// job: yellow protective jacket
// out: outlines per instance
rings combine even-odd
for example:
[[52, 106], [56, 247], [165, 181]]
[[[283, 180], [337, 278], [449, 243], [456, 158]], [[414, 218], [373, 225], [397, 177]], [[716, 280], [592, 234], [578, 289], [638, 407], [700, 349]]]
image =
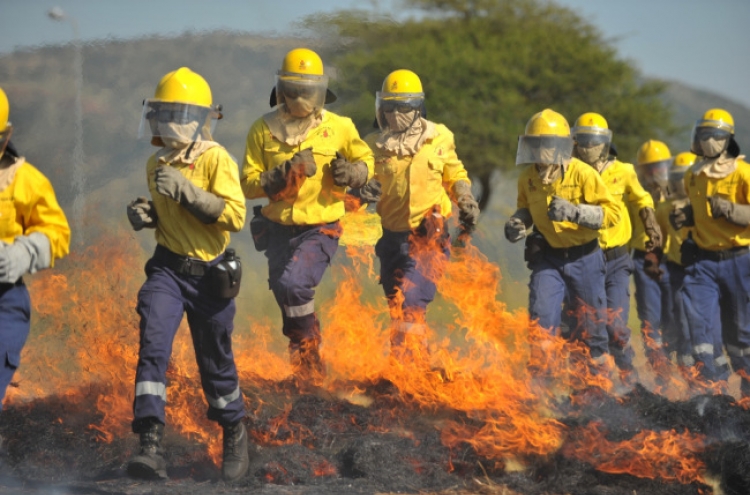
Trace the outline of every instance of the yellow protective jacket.
[[315, 176], [304, 178], [295, 196], [271, 200], [262, 210], [264, 216], [273, 221], [286, 225], [312, 225], [328, 223], [339, 220], [345, 213], [344, 201], [346, 188], [334, 185], [330, 164], [336, 157], [337, 151], [344, 155], [349, 162], [363, 161], [368, 167], [368, 180], [373, 174], [373, 153], [362, 139], [351, 120], [328, 111], [324, 111], [322, 121], [319, 126], [309, 132], [305, 140], [297, 146], [290, 146], [274, 138], [263, 118], [256, 120], [249, 130], [246, 143], [246, 150], [241, 177], [242, 189], [246, 198], [253, 199], [267, 196], [260, 184], [260, 173], [273, 169], [291, 158], [297, 152], [307, 148], [312, 148], [317, 168]]
[[[620, 203], [623, 212], [627, 212], [627, 204], [633, 204], [638, 211], [645, 207], [654, 208], [652, 196], [640, 185], [633, 165], [616, 160], [600, 174], [613, 198]], [[632, 235], [632, 223], [642, 223], [638, 215], [632, 218], [630, 214], [623, 214], [620, 221], [611, 227], [600, 229], [600, 245], [602, 249], [608, 249], [628, 244]]]
[[[180, 163], [165, 165], [159, 164], [155, 156], [151, 156], [147, 164], [148, 185], [158, 218], [155, 233], [157, 243], [177, 254], [207, 261], [213, 260], [223, 252], [229, 243], [230, 237], [229, 232], [239, 232], [244, 225], [246, 214], [245, 200], [240, 186], [238, 166], [226, 150], [219, 145], [205, 151], [190, 165]], [[158, 166], [172, 166], [178, 170], [195, 185], [224, 199], [225, 209], [214, 224], [204, 224], [176, 201], [157, 192], [155, 181], [155, 171]]]
[[466, 170], [456, 154], [453, 134], [444, 124], [435, 124], [435, 136], [427, 140], [415, 155], [403, 156], [395, 156], [375, 147], [375, 142], [380, 134], [377, 132], [368, 135], [365, 140], [375, 153], [375, 176], [382, 184], [382, 195], [376, 207], [384, 229], [399, 232], [407, 231], [417, 227], [434, 206], [438, 206], [441, 214], [448, 218], [451, 213], [451, 199], [449, 193], [456, 182], [462, 180], [470, 183]]
[[593, 167], [573, 157], [563, 176], [551, 184], [543, 185], [535, 166], [530, 165], [519, 175], [517, 207], [529, 209], [534, 224], [552, 248], [566, 248], [585, 244], [599, 237], [599, 232], [571, 222], [558, 222], [550, 220], [547, 213], [549, 204], [553, 196], [559, 196], [575, 204], [600, 205], [604, 212], [602, 228], [607, 229], [620, 222], [625, 212], [620, 204], [608, 190], [599, 173]]
[[684, 227], [678, 231], [673, 228], [669, 220], [669, 216], [673, 208], [675, 201], [669, 199], [660, 203], [656, 209], [656, 218], [663, 232], [664, 242], [663, 250], [667, 256], [667, 260], [677, 264], [681, 265], [681, 253], [680, 249], [683, 241], [687, 239], [688, 235], [693, 229], [690, 227]]
[[694, 170], [700, 167], [700, 162], [692, 166], [686, 173], [684, 179], [686, 190], [692, 206], [695, 224], [693, 234], [693, 239], [700, 248], [713, 251], [729, 249], [734, 247], [750, 245], [750, 227], [744, 227], [735, 225], [722, 218], [715, 219], [711, 216], [710, 205], [707, 198], [713, 196], [718, 196], [735, 203], [746, 205], [750, 203], [750, 164], [738, 158], [736, 169], [726, 177], [718, 179], [711, 178], [704, 174], [694, 174]]
[[49, 239], [51, 250], [51, 265], [55, 265], [53, 260], [61, 258], [68, 254], [70, 245], [70, 229], [65, 215], [58, 203], [53, 187], [47, 178], [37, 169], [27, 162], [19, 166], [10, 185], [0, 192], [0, 240], [11, 245], [16, 237], [37, 232], [43, 233]]

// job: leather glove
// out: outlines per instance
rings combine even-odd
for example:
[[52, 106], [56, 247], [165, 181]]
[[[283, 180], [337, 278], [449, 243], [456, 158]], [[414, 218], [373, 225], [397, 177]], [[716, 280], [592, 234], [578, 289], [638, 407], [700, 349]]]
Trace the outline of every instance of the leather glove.
[[158, 166], [155, 172], [155, 182], [157, 192], [178, 202], [201, 222], [207, 224], [215, 223], [226, 207], [224, 199], [196, 186], [177, 169], [168, 165]]
[[368, 171], [367, 166], [364, 162], [358, 161], [354, 163], [350, 163], [343, 154], [337, 151], [335, 159], [330, 162], [334, 185], [342, 187], [359, 188], [364, 186], [367, 181]]
[[672, 226], [675, 230], [679, 230], [684, 227], [690, 227], [694, 226], [693, 208], [691, 204], [688, 204], [680, 208], [676, 207], [670, 212], [669, 219]]
[[25, 236], [17, 236], [14, 243], [0, 248], [0, 283], [14, 283], [26, 273], [34, 273], [39, 270], [50, 266], [51, 260], [51, 249], [49, 241], [46, 235], [40, 232], [35, 232]]
[[273, 198], [286, 189], [288, 185], [294, 185], [297, 189], [303, 177], [313, 177], [317, 172], [317, 167], [311, 147], [297, 152], [288, 160], [270, 170], [261, 173], [260, 178], [260, 182], [261, 186], [269, 197]]
[[382, 187], [380, 182], [376, 179], [371, 179], [366, 185], [359, 189], [359, 195], [362, 203], [375, 203], [379, 201], [381, 197], [382, 193]]
[[551, 220], [560, 222], [565, 221], [574, 222], [578, 219], [579, 211], [578, 207], [564, 198], [558, 196], [554, 196], [548, 207], [548, 218]]
[[526, 237], [526, 226], [523, 221], [519, 218], [515, 217], [511, 217], [508, 222], [506, 222], [504, 231], [506, 239], [513, 243], [515, 243]]
[[644, 258], [644, 263], [643, 268], [645, 273], [651, 278], [657, 281], [660, 281], [664, 273], [664, 271], [660, 265], [662, 254], [662, 250], [659, 248], [649, 252], [647, 252]]
[[601, 206], [583, 204], [575, 205], [563, 198], [558, 196], [554, 196], [548, 207], [548, 217], [554, 221], [568, 221], [576, 223], [581, 226], [594, 230], [598, 230], [602, 227], [604, 213]]
[[717, 196], [711, 196], [708, 199], [710, 205], [712, 217], [715, 218], [726, 218], [730, 223], [744, 227], [750, 225], [750, 205], [738, 204]]
[[132, 227], [135, 231], [139, 231], [144, 228], [155, 228], [157, 223], [157, 215], [152, 201], [148, 201], [145, 197], [139, 197], [127, 205], [127, 217]]
[[462, 180], [456, 182], [453, 186], [453, 191], [455, 195], [457, 205], [459, 209], [459, 220], [461, 224], [472, 227], [476, 226], [480, 212], [478, 204], [471, 192], [471, 186], [469, 182]]
[[649, 207], [644, 207], [639, 211], [639, 215], [643, 223], [645, 230], [645, 232], [649, 239], [646, 243], [646, 247], [648, 251], [652, 251], [655, 249], [661, 249], [663, 244], [663, 236], [660, 227], [657, 222], [654, 209]]

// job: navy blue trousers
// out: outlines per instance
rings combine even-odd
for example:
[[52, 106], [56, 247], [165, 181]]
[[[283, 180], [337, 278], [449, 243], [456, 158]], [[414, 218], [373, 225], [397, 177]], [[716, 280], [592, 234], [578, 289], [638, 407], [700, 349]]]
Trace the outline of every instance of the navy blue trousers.
[[594, 251], [574, 260], [570, 260], [546, 254], [528, 264], [532, 271], [529, 286], [529, 313], [531, 318], [538, 320], [539, 325], [552, 333], [556, 333], [561, 325], [561, 306], [567, 295], [571, 311], [577, 318], [576, 324], [571, 329], [570, 338], [584, 341], [589, 348], [593, 359], [609, 353], [609, 340], [606, 327], [605, 261], [601, 250], [597, 247]]
[[[709, 379], [721, 379], [721, 370], [715, 366], [717, 342], [723, 342], [735, 372], [743, 371], [750, 376], [750, 253], [719, 261], [701, 259], [686, 268], [681, 293], [696, 359], [701, 362], [704, 376]], [[740, 383], [743, 396], [750, 395], [750, 381], [743, 378]], [[721, 325], [717, 325], [716, 314], [720, 314]]]
[[[231, 337], [236, 309], [234, 299], [216, 298], [208, 286], [208, 277], [179, 274], [170, 267], [169, 258], [175, 255], [159, 245], [154, 255], [147, 263], [145, 268], [147, 279], [139, 291], [137, 309], [140, 319], [140, 341], [139, 356], [136, 374], [136, 390], [134, 404], [134, 431], [141, 420], [153, 417], [165, 424], [165, 412], [167, 379], [166, 375], [174, 339], [184, 314], [186, 313], [200, 375], [202, 388], [208, 404], [207, 418], [225, 425], [237, 423], [245, 414], [244, 404], [233, 354]], [[220, 262], [221, 256], [211, 263]]]
[[607, 319], [606, 328], [609, 341], [609, 351], [613, 356], [618, 369], [632, 370], [634, 353], [630, 343], [631, 335], [631, 330], [628, 325], [630, 306], [630, 277], [633, 271], [633, 264], [629, 255], [625, 254], [616, 258], [606, 261], [605, 289], [607, 302]]
[[315, 312], [314, 299], [315, 291], [338, 248], [340, 227], [337, 222], [315, 226], [286, 226], [279, 224], [272, 224], [269, 231], [269, 245], [264, 254], [268, 258], [269, 284], [281, 311], [283, 323], [283, 334], [289, 338], [291, 346], [299, 345], [302, 341], [313, 340], [320, 341], [320, 325]]
[[28, 290], [20, 278], [16, 284], [0, 284], [0, 356], [2, 360], [2, 366], [0, 370], [0, 410], [2, 410], [2, 402], [5, 396], [6, 390], [16, 370], [19, 366], [21, 353], [30, 331], [30, 300]]
[[[660, 266], [664, 272], [660, 281], [651, 278], [644, 270], [644, 258], [646, 253], [635, 249], [632, 256], [634, 269], [633, 274], [635, 289], [635, 297], [637, 314], [640, 321], [642, 334], [651, 339], [657, 347], [653, 351], [647, 347], [647, 355], [650, 359], [654, 359], [653, 352], [664, 353], [663, 346], [670, 348], [675, 347], [675, 343], [665, 341], [662, 329], [672, 328], [673, 322], [673, 299], [669, 277], [669, 273], [666, 263], [666, 257], [664, 257]], [[665, 330], [666, 335], [670, 335], [671, 331]]]

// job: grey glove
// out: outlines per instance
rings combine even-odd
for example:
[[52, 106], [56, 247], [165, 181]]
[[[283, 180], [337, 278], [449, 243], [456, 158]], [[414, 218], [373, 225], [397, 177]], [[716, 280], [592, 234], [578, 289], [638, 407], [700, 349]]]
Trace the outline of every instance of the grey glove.
[[645, 230], [645, 232], [649, 239], [645, 246], [649, 252], [657, 249], [661, 249], [663, 245], [663, 236], [660, 227], [657, 222], [654, 209], [649, 207], [644, 207], [639, 211], [639, 215], [643, 223]]
[[717, 196], [711, 196], [708, 199], [710, 205], [712, 217], [715, 218], [725, 218], [732, 224], [744, 227], [750, 225], [750, 205], [738, 204]]
[[347, 186], [354, 189], [362, 187], [366, 184], [368, 173], [367, 165], [363, 162], [359, 161], [352, 163], [348, 161], [344, 155], [337, 151], [335, 159], [330, 162], [333, 179], [335, 185], [340, 187]]
[[583, 204], [575, 205], [567, 200], [558, 196], [554, 196], [548, 208], [548, 217], [554, 221], [567, 221], [576, 223], [581, 226], [594, 230], [599, 230], [603, 222], [603, 209], [597, 205], [589, 205]]
[[362, 203], [375, 203], [379, 201], [381, 197], [382, 193], [382, 187], [380, 182], [376, 179], [371, 179], [366, 185], [359, 189], [359, 195]]
[[671, 224], [675, 230], [679, 230], [684, 227], [690, 227], [694, 226], [693, 208], [691, 204], [688, 204], [683, 207], [676, 207], [670, 212], [669, 219]]
[[156, 191], [178, 202], [201, 222], [207, 224], [215, 223], [224, 210], [226, 200], [196, 186], [178, 170], [167, 165], [157, 167], [155, 174]]
[[128, 219], [132, 227], [136, 232], [144, 228], [155, 228], [157, 223], [157, 216], [152, 201], [148, 201], [145, 197], [138, 197], [137, 199], [128, 204], [126, 211]]
[[461, 180], [455, 183], [453, 187], [453, 191], [455, 195], [457, 204], [459, 209], [459, 220], [461, 224], [468, 226], [474, 226], [477, 224], [480, 211], [478, 204], [473, 196], [469, 182]]
[[528, 228], [532, 225], [533, 221], [529, 210], [525, 208], [520, 208], [513, 214], [508, 222], [506, 222], [504, 231], [506, 239], [513, 243], [517, 242], [526, 237]]
[[312, 150], [312, 148], [307, 148], [295, 153], [291, 159], [268, 171], [261, 173], [260, 178], [260, 183], [269, 198], [273, 198], [286, 189], [288, 184], [299, 185], [303, 177], [313, 177], [317, 172], [317, 167]]
[[48, 237], [40, 232], [35, 232], [25, 236], [16, 237], [15, 242], [0, 249], [0, 283], [14, 283], [26, 273], [34, 273], [39, 270], [49, 267], [51, 262], [51, 249]]

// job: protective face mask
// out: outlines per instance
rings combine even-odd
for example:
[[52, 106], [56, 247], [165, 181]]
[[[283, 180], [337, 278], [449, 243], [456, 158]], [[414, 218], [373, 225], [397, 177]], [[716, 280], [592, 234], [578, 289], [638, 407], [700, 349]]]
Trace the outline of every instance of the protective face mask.
[[314, 111], [315, 107], [312, 100], [301, 97], [292, 99], [290, 98], [285, 98], [285, 103], [289, 112], [293, 117], [298, 118], [303, 118], [308, 116]]
[[177, 149], [185, 148], [198, 138], [197, 132], [199, 123], [196, 121], [186, 124], [176, 124], [171, 122], [163, 123], [158, 123], [158, 127], [159, 135], [166, 146]]
[[541, 180], [544, 185], [548, 185], [552, 183], [560, 177], [562, 168], [560, 165], [550, 164], [545, 164], [537, 163], [536, 166], [538, 174]]
[[725, 139], [718, 140], [713, 138], [708, 138], [710, 139], [700, 141], [700, 145], [704, 156], [708, 158], [712, 158], [717, 156], [723, 152], [727, 144], [727, 140]]
[[384, 114], [388, 127], [391, 132], [402, 132], [408, 129], [416, 121], [416, 111], [403, 113], [396, 111], [392, 112], [386, 112]]
[[604, 150], [605, 144], [602, 144], [591, 147], [586, 148], [580, 147], [576, 147], [576, 151], [580, 159], [586, 163], [590, 165], [595, 166], [602, 160], [602, 154]]

